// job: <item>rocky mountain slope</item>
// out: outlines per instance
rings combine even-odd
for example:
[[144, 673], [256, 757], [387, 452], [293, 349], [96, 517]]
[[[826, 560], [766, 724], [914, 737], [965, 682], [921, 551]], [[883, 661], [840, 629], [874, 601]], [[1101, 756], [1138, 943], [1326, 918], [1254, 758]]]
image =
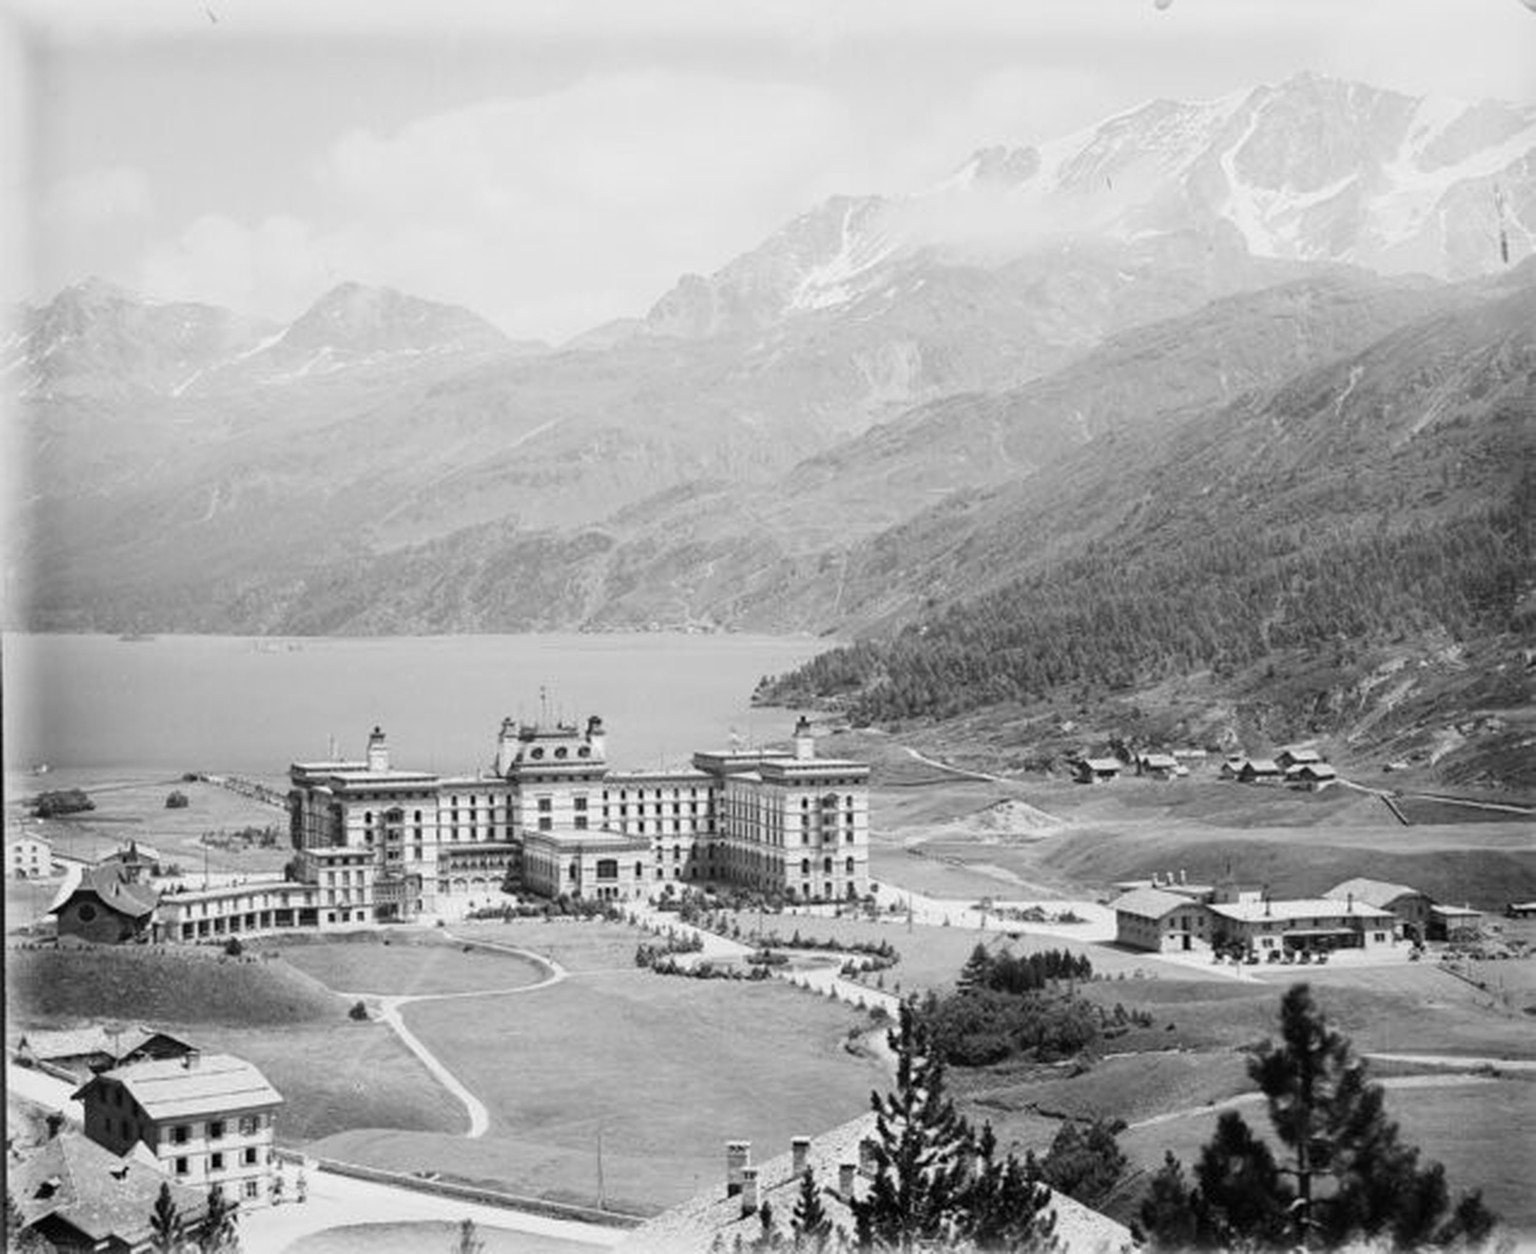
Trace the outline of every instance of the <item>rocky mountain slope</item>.
[[[978, 153], [940, 185], [906, 197], [843, 197], [822, 204], [708, 277], [686, 276], [642, 318], [598, 329], [560, 349], [511, 343], [474, 314], [394, 293], [343, 284], [287, 327], [264, 327], [208, 306], [159, 304], [93, 283], [23, 314], [0, 362], [17, 396], [28, 492], [7, 506], [6, 607], [10, 623], [47, 629], [366, 632], [687, 625], [846, 630], [895, 623], [1067, 553], [1165, 488], [1142, 481], [1172, 438], [1204, 415], [1251, 403], [1432, 313], [1455, 316], [1492, 296], [1466, 275], [1499, 271], [1536, 239], [1536, 112], [1511, 106], [1420, 101], [1357, 85], [1308, 76], [1208, 103], [1155, 102], [1055, 142]], [[1379, 278], [1341, 262], [1419, 277]], [[1020, 519], [1073, 518], [1075, 529]]]

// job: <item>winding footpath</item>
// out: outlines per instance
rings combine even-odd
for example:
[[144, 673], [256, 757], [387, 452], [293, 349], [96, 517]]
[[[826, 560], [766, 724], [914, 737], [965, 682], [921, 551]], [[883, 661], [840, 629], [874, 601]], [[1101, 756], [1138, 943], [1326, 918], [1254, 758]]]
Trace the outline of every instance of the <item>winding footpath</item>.
[[547, 972], [545, 977], [531, 984], [505, 989], [494, 989], [442, 994], [390, 995], [343, 991], [340, 996], [359, 999], [377, 1009], [379, 1019], [386, 1024], [439, 1082], [465, 1107], [469, 1120], [467, 1139], [483, 1138], [489, 1128], [489, 1113], [486, 1107], [406, 1025], [401, 1010], [407, 1005], [419, 1002], [457, 1000], [527, 994], [551, 987], [569, 978], [569, 972], [553, 958], [516, 947], [444, 933], [448, 938], [462, 944], [509, 953], [532, 962]]

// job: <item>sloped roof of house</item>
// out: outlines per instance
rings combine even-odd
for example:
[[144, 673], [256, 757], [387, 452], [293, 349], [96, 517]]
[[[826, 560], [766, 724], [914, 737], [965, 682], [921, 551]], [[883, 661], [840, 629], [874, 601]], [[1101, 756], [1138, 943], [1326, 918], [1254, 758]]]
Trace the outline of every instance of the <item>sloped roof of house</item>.
[[1293, 763], [1299, 764], [1310, 763], [1317, 763], [1322, 761], [1322, 754], [1316, 748], [1307, 748], [1289, 747], [1281, 751], [1283, 755], [1289, 757]]
[[152, 914], [158, 902], [160, 894], [150, 886], [132, 883], [127, 880], [121, 863], [110, 863], [82, 869], [78, 881], [66, 880], [48, 913], [58, 913], [76, 896], [82, 894], [94, 895], [106, 907], [133, 918], [140, 918]]
[[98, 1053], [114, 1060], [125, 1057], [157, 1037], [189, 1049], [189, 1045], [167, 1034], [139, 1025], [125, 1027], [115, 1038], [100, 1026], [93, 1025], [83, 1028], [68, 1030], [40, 1030], [23, 1033], [18, 1042], [18, 1050], [24, 1046], [33, 1058], [45, 1061], [84, 1057]]
[[1313, 899], [1254, 901], [1214, 904], [1209, 907], [1214, 913], [1236, 921], [1248, 922], [1270, 918], [1280, 921], [1292, 921], [1300, 919], [1339, 919], [1354, 917], [1366, 920], [1388, 920], [1393, 917], [1390, 912], [1356, 900], [1352, 906], [1337, 900], [1323, 898]]
[[1173, 755], [1165, 753], [1148, 753], [1141, 756], [1141, 761], [1145, 767], [1155, 769], [1175, 769], [1178, 765], [1178, 761]]
[[138, 1062], [100, 1074], [73, 1095], [80, 1100], [90, 1089], [108, 1079], [120, 1082], [151, 1119], [162, 1120], [263, 1108], [283, 1103], [282, 1097], [253, 1064], [230, 1055], [218, 1054], [175, 1059]]
[[1281, 774], [1281, 769], [1273, 759], [1249, 758], [1244, 760], [1241, 770], [1251, 770], [1255, 773], [1262, 774]]
[[1323, 762], [1304, 762], [1290, 767], [1285, 772], [1288, 778], [1301, 778], [1332, 779], [1337, 777], [1337, 771], [1331, 764]]
[[[718, 1184], [636, 1228], [615, 1249], [615, 1254], [705, 1254], [718, 1236], [726, 1250], [732, 1249], [736, 1235], [749, 1242], [762, 1231], [758, 1214], [742, 1215], [741, 1197], [726, 1197], [723, 1158]], [[838, 1191], [840, 1164], [859, 1162], [859, 1142], [875, 1134], [875, 1116], [870, 1113], [812, 1139], [806, 1161], [817, 1184], [823, 1187], [822, 1203], [835, 1229], [840, 1226], [852, 1236], [854, 1224], [847, 1202]], [[1059, 1248], [1068, 1253], [1119, 1254], [1136, 1248], [1130, 1231], [1121, 1224], [1057, 1192], [1053, 1197]], [[777, 1228], [787, 1236], [801, 1184], [793, 1170], [792, 1153], [783, 1152], [757, 1165], [759, 1202], [770, 1204]], [[861, 1196], [869, 1187], [868, 1178], [861, 1173], [855, 1179], [855, 1192]]]
[[1112, 758], [1086, 758], [1081, 760], [1081, 764], [1094, 772], [1119, 771], [1124, 769], [1124, 764], [1117, 759]]
[[1189, 896], [1151, 887], [1144, 887], [1130, 891], [1110, 904], [1117, 913], [1125, 913], [1144, 918], [1159, 919], [1176, 909], [1187, 908], [1192, 904]]
[[[78, 1132], [63, 1132], [20, 1159], [10, 1161], [8, 1187], [28, 1227], [53, 1215], [97, 1243], [113, 1235], [131, 1248], [149, 1239], [152, 1210], [167, 1176], [132, 1157], [120, 1158]], [[206, 1199], [197, 1191], [170, 1181], [171, 1197], [185, 1223], [199, 1223], [206, 1210]]]
[[1388, 909], [1391, 903], [1405, 896], [1428, 896], [1409, 886], [1359, 877], [1342, 882], [1324, 893], [1324, 897], [1336, 901], [1346, 901], [1352, 896], [1354, 900], [1377, 908]]

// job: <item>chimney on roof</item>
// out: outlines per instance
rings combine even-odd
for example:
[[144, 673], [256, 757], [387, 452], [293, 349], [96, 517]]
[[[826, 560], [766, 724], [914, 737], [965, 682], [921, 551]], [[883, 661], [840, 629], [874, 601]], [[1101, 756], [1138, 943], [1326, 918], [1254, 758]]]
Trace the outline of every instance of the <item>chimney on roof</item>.
[[728, 1141], [726, 1145], [726, 1197], [737, 1196], [742, 1190], [742, 1174], [750, 1160], [750, 1141]]
[[1351, 890], [1347, 895], [1347, 913], [1353, 913], [1353, 893]]
[[585, 738], [594, 757], [602, 760], [605, 756], [606, 737], [604, 724], [600, 716], [592, 715], [587, 722]]
[[1187, 873], [1185, 869], [1181, 869], [1179, 873], [1179, 881], [1180, 885], [1187, 885]]
[[874, 1175], [877, 1169], [875, 1152], [876, 1144], [872, 1138], [867, 1137], [860, 1140], [859, 1145], [859, 1167], [861, 1171], [869, 1175]]
[[839, 1192], [843, 1200], [847, 1202], [853, 1199], [856, 1175], [858, 1169], [856, 1164], [849, 1162], [845, 1162], [839, 1165]]
[[195, 1069], [199, 1066], [200, 1060], [200, 1051], [196, 1049], [191, 1049], [182, 1057], [182, 1065], [184, 1069], [189, 1070]]
[[758, 1167], [749, 1165], [742, 1168], [741, 1194], [741, 1215], [746, 1216], [753, 1214], [758, 1208]]
[[791, 1141], [792, 1163], [792, 1174], [797, 1178], [803, 1174], [806, 1169], [811, 1138], [807, 1136], [797, 1136]]

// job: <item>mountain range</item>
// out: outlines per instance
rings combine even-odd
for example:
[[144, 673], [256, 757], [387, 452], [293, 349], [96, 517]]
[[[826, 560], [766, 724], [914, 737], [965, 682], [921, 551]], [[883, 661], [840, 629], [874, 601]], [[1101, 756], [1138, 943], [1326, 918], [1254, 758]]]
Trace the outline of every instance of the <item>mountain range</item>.
[[1287, 534], [1310, 518], [1332, 538], [1452, 525], [1521, 499], [1518, 468], [1530, 452], [1536, 225], [1536, 108], [1425, 100], [1306, 74], [1211, 102], [1156, 101], [1050, 143], [977, 151], [935, 186], [906, 196], [832, 198], [709, 276], [683, 276], [644, 316], [599, 327], [561, 346], [511, 341], [472, 311], [346, 283], [284, 327], [196, 303], [158, 303], [93, 280], [19, 313], [0, 366], [16, 398], [28, 490], [7, 506], [6, 625], [46, 630], [374, 633], [671, 627], [818, 631], [885, 639], [986, 596], [1051, 578], [1109, 550], [1122, 562]]

